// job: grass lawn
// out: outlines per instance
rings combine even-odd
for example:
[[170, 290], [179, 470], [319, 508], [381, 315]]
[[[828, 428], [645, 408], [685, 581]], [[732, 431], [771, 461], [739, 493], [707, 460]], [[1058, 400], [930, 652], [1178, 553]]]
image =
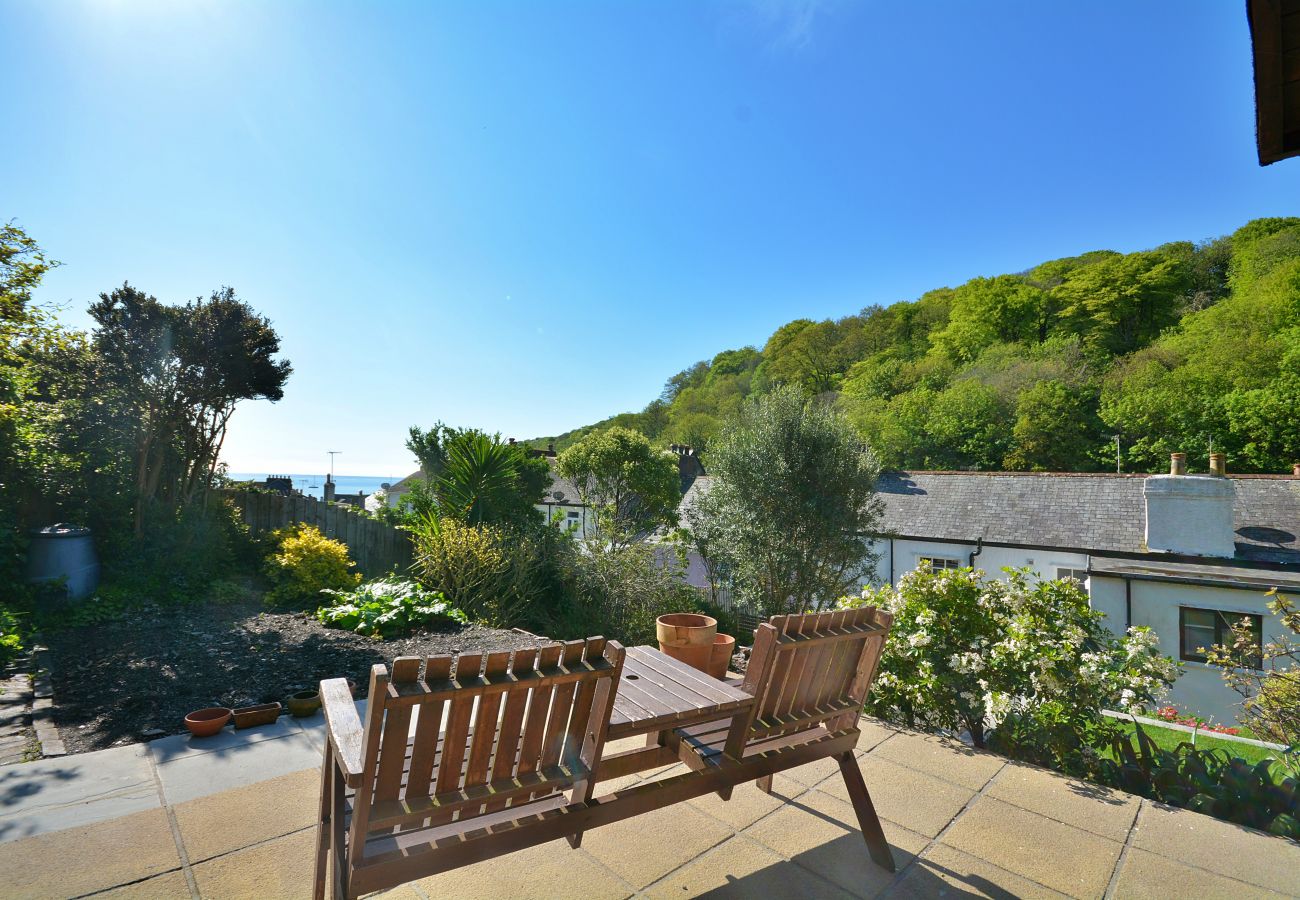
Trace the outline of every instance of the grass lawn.
[[[1231, 741], [1216, 737], [1206, 732], [1200, 732], [1195, 735], [1195, 746], [1199, 749], [1225, 750], [1231, 756], [1240, 758], [1252, 765], [1266, 758], [1272, 758], [1279, 761], [1269, 769], [1275, 781], [1280, 782], [1288, 774], [1281, 764], [1281, 752], [1249, 744]], [[1183, 731], [1144, 724], [1142, 728], [1146, 735], [1158, 746], [1163, 749], [1172, 750], [1181, 742], [1191, 743], [1193, 735]], [[1120, 721], [1129, 734], [1133, 734], [1135, 727], [1133, 723]]]

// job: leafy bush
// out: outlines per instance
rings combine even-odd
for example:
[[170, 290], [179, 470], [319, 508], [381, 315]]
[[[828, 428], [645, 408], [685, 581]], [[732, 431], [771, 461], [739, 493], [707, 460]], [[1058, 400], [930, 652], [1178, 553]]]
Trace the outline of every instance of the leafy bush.
[[1131, 736], [1126, 735], [1114, 741], [1116, 760], [1101, 759], [1093, 780], [1172, 805], [1182, 807], [1300, 841], [1300, 784], [1295, 777], [1286, 777], [1277, 782], [1270, 771], [1276, 760], [1265, 759], [1253, 765], [1220, 749], [1199, 749], [1184, 741], [1172, 750], [1159, 748], [1140, 727]]
[[468, 616], [449, 604], [441, 593], [427, 591], [414, 582], [392, 578], [372, 581], [349, 592], [327, 589], [322, 592], [337, 598], [337, 603], [319, 608], [317, 618], [328, 627], [350, 630], [359, 634], [388, 638], [408, 633], [414, 629], [437, 630], [468, 622]]
[[590, 541], [583, 551], [573, 553], [567, 561], [565, 602], [553, 608], [551, 621], [547, 628], [551, 633], [565, 635], [604, 635], [629, 645], [655, 643], [655, 618], [666, 613], [696, 611], [701, 599], [700, 591], [682, 581], [675, 559], [662, 557], [655, 545], [640, 543], [617, 548]]
[[451, 605], [463, 611], [473, 621], [498, 627], [509, 627], [522, 623], [538, 594], [535, 576], [538, 563], [536, 542], [527, 536], [488, 525], [470, 525], [452, 517], [427, 516], [412, 529], [421, 582], [431, 590], [440, 591]]
[[1176, 663], [1158, 653], [1155, 635], [1145, 628], [1134, 628], [1117, 640], [1103, 624], [1103, 614], [1090, 608], [1087, 597], [1073, 579], [1031, 582], [1028, 570], [1006, 570], [1007, 580], [986, 580], [982, 571], [969, 569], [932, 572], [925, 568], [904, 575], [898, 586], [864, 590], [861, 597], [844, 598], [841, 607], [882, 606], [895, 616], [869, 703], [869, 712], [910, 726], [969, 733], [976, 746], [984, 747], [987, 733], [1008, 720], [1028, 719], [1024, 734], [1037, 735], [1036, 721], [1060, 732], [1059, 740], [1083, 744], [1081, 736], [1104, 708], [1133, 709], [1154, 701], [1178, 675]]
[[217, 605], [234, 605], [254, 599], [259, 593], [247, 579], [224, 578], [214, 581], [210, 586], [207, 597], [208, 601]]
[[0, 669], [22, 653], [24, 648], [23, 633], [19, 616], [13, 611], [0, 605]]
[[327, 538], [315, 526], [300, 523], [272, 532], [270, 536], [275, 550], [266, 557], [266, 571], [274, 586], [265, 599], [272, 603], [290, 603], [314, 598], [325, 590], [345, 590], [355, 587], [360, 581], [360, 575], [349, 570], [355, 565], [349, 556], [347, 546], [339, 541]]

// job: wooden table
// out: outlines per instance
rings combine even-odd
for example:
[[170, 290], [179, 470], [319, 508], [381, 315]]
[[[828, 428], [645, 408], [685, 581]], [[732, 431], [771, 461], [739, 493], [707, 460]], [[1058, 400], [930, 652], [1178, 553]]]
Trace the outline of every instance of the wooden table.
[[639, 646], [627, 650], [607, 734], [608, 740], [612, 741], [644, 734], [647, 738], [647, 747], [602, 756], [597, 772], [598, 780], [606, 780], [674, 762], [676, 758], [664, 744], [666, 735], [676, 728], [729, 718], [745, 712], [754, 704], [755, 698], [736, 687], [671, 658], [653, 647]]

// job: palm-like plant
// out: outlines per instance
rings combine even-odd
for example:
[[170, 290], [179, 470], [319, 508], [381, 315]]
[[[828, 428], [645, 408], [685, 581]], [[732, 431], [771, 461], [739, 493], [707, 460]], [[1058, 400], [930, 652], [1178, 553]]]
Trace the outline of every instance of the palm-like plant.
[[515, 447], [502, 443], [482, 432], [465, 432], [446, 446], [446, 461], [433, 488], [441, 512], [470, 524], [502, 522], [518, 514], [521, 498], [517, 489], [519, 453]]

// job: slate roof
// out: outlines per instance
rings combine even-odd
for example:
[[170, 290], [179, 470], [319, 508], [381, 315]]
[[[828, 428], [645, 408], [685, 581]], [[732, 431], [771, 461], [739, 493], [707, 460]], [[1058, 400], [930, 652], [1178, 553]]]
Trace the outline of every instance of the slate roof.
[[[881, 531], [898, 536], [972, 542], [981, 537], [986, 543], [1069, 549], [1092, 553], [1145, 553], [1144, 475], [1052, 473], [888, 472], [881, 475], [877, 490], [885, 504]], [[1300, 479], [1289, 477], [1231, 476], [1236, 492], [1234, 519], [1238, 560], [1300, 565]], [[698, 478], [685, 495], [678, 513], [684, 526], [688, 509], [713, 484], [711, 475]]]
[[551, 482], [542, 499], [542, 503], [580, 507], [584, 505], [581, 500], [576, 486], [569, 480], [561, 476], [558, 472], [556, 462], [554, 458], [547, 459], [550, 468]]
[[[892, 472], [881, 475], [877, 488], [885, 503], [883, 531], [897, 535], [967, 541], [982, 537], [988, 543], [1075, 549], [1088, 552], [1144, 553], [1145, 545], [1144, 475], [1047, 473]], [[1238, 559], [1300, 564], [1300, 478], [1235, 476], [1234, 524]]]

